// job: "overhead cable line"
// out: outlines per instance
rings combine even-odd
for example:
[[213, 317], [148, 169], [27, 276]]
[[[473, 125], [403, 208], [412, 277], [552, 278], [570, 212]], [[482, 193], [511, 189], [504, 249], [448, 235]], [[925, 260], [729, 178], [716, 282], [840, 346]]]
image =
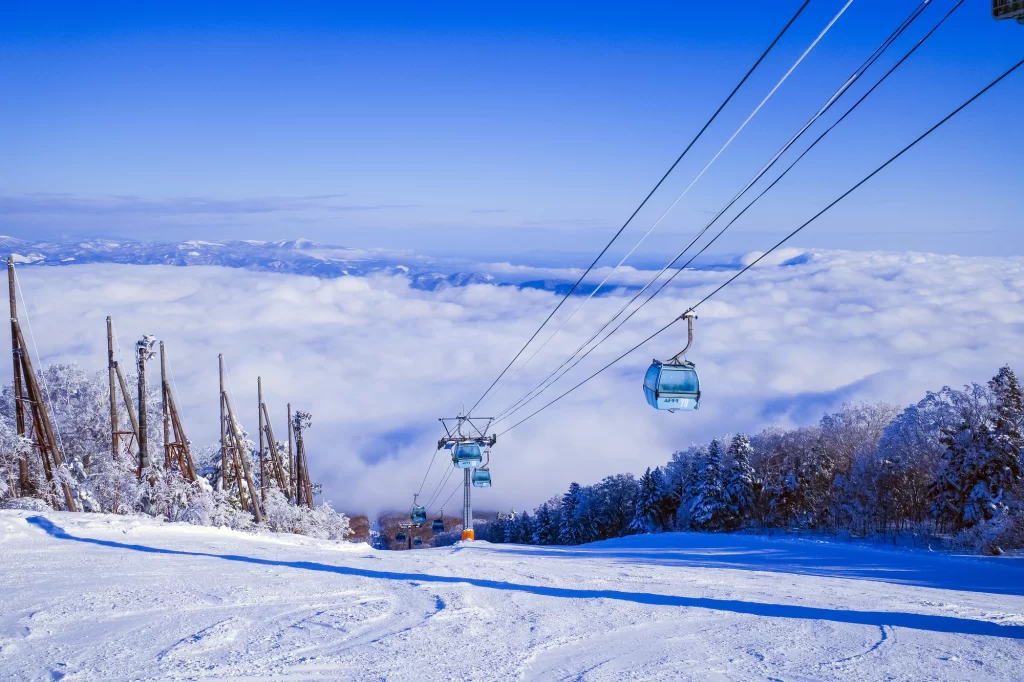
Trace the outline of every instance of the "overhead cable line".
[[[792, 74], [829, 31], [854, 1], [848, 0], [840, 10], [816, 37], [765, 96], [702, 169], [677, 196], [673, 202], [662, 212], [660, 216], [592, 291], [560, 324], [554, 331], [515, 371], [502, 388], [515, 378], [559, 333], [598, 292], [661, 223], [711, 167]], [[919, 7], [923, 8], [931, 0], [924, 0]], [[492, 393], [489, 397], [496, 395], [501, 389]]]
[[438, 481], [430, 495], [427, 503], [423, 506], [428, 509], [429, 509], [432, 503], [436, 498], [440, 491], [447, 482], [451, 475], [451, 469], [443, 470]]
[[461, 480], [452, 490], [448, 497], [440, 506], [441, 511], [448, 503], [463, 484]]
[[489, 393], [526, 349], [605, 254], [611, 246], [660, 187], [725, 107], [785, 34], [809, 4], [811, 0], [805, 0], [771, 43], [760, 56], [687, 146], [609, 241], [536, 330], [466, 414], [471, 414]]
[[[622, 320], [603, 338], [533, 396], [513, 409], [508, 409], [496, 422], [506, 419], [541, 394], [570, 371], [619, 329], [641, 309], [663, 290], [682, 272], [712, 245], [743, 215], [762, 197], [769, 191], [829, 133], [851, 113], [937, 30], [964, 1], [959, 0], [953, 8], [895, 64], [839, 118], [814, 140], [785, 170], [738, 213], [710, 240], [681, 266], [637, 307]], [[630, 305], [670, 267], [676, 263], [695, 242], [691, 242], [669, 264], [624, 306], [599, 330], [598, 334]], [[596, 334], [583, 345], [589, 344], [598, 335]]]
[[[686, 310], [683, 315], [692, 312], [754, 266], [863, 185], [947, 122], [972, 103], [1023, 65], [1024, 60], [1020, 60], [914, 140], [806, 221], [784, 237], [768, 250]], [[683, 317], [679, 316], [577, 384], [503, 431], [498, 435], [503, 435], [540, 413], [617, 363], [668, 329]]]
[[[820, 116], [824, 114], [855, 81], [867, 70], [919, 15], [931, 0], [924, 0], [840, 88], [826, 103], [754, 177], [688, 244], [606, 322], [564, 361], [535, 386], [513, 403], [497, 414], [496, 423], [504, 420], [543, 393], [609, 337], [663, 288], [664, 284], [606, 336], [562, 373], [558, 372], [573, 360], [668, 270], [696, 243], [720, 217], [759, 180]], [[774, 181], [732, 219], [721, 232], [704, 247], [697, 255], [701, 253], [778, 182], [830, 131], [850, 113], [927, 39], [964, 0], [960, 0], [955, 7], [892, 68], [814, 142]], [[692, 262], [692, 257], [669, 280], [673, 279], [678, 273]]]
[[433, 464], [436, 458], [437, 454], [440, 450], [435, 450], [432, 457], [417, 493], [418, 496], [422, 491], [424, 486]]
[[[560, 365], [518, 400], [497, 415], [496, 422], [505, 420], [547, 390], [613, 334], [699, 256], [770, 190], [830, 132], [851, 113], [937, 30], [964, 1], [959, 0], [954, 7], [852, 105], [805, 149], [788, 167], [738, 213], [703, 247], [671, 275], [666, 281], [593, 347], [583, 352], [586, 347], [591, 343], [687, 252], [729, 208], [755, 184], [807, 130], [823, 114], [838, 100], [905, 30], [919, 15], [931, 0], [925, 0], [904, 21], [875, 51], [806, 124], [791, 138], [735, 197], [667, 264], [639, 291], [616, 312], [613, 316]], [[558, 372], [572, 361], [570, 366], [560, 373]], [[584, 354], [572, 362], [580, 353]]]
[[[442, 493], [444, 487], [457, 469], [454, 467], [449, 468], [446, 474], [437, 485], [429, 501], [424, 507], [429, 510], [433, 507], [435, 502]], [[457, 487], [462, 485], [462, 481], [459, 481]]]

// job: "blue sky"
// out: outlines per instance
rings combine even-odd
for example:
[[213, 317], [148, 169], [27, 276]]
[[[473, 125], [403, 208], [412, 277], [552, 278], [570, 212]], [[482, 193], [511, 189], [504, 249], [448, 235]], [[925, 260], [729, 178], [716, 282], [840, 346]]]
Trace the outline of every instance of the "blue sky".
[[[739, 15], [719, 3], [429, 4], [391, 4], [384, 8], [333, 3], [102, 4], [23, 3], [5, 6], [0, 27], [0, 232], [25, 237], [106, 236], [154, 239], [307, 238], [330, 243], [527, 260], [583, 261], [606, 241], [795, 10], [797, 1], [758, 3], [757, 11]], [[1019, 72], [800, 237], [804, 246], [930, 250], [966, 254], [1024, 254], [1022, 171], [1024, 140], [1010, 123], [1024, 107], [1024, 75]], [[921, 50], [735, 228], [724, 250], [754, 251], [806, 218], [1024, 54], [1024, 27], [990, 19], [986, 3], [966, 2]], [[918, 3], [911, 1], [856, 0], [828, 35], [638, 253], [637, 262], [660, 262], [709, 218], [812, 113]], [[840, 0], [815, 0], [623, 239], [623, 253], [691, 179], [841, 6]], [[888, 66], [951, 7], [954, 0], [936, 0], [868, 77]]]

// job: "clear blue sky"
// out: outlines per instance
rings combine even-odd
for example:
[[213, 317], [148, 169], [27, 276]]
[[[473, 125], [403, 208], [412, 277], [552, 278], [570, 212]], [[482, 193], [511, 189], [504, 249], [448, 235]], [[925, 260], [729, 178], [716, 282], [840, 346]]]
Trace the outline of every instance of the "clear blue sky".
[[[521, 258], [560, 251], [568, 259], [595, 251], [624, 219], [798, 6], [797, 0], [762, 3], [391, 3], [5, 3], [0, 24], [0, 230], [19, 237], [112, 236], [158, 239], [309, 238], [324, 242]], [[1024, 254], [1024, 135], [1020, 134], [1024, 73], [1016, 74], [803, 236], [803, 245], [931, 250], [991, 254]], [[1024, 54], [1024, 26], [990, 19], [987, 2], [968, 0], [925, 46], [756, 210], [738, 224], [729, 248], [740, 252], [765, 247], [776, 234], [800, 222]], [[652, 238], [641, 259], [657, 260], [708, 219], [917, 4], [916, 0], [855, 0], [849, 11]], [[637, 224], [639, 233], [672, 200], [841, 6], [841, 0], [812, 0], [810, 7]], [[881, 73], [954, 3], [935, 1], [872, 73]]]

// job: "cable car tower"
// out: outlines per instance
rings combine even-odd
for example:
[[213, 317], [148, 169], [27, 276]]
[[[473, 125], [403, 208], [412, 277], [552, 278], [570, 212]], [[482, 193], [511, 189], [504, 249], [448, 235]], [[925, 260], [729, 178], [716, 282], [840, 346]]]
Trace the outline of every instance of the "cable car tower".
[[[439, 419], [447, 434], [438, 441], [438, 449], [448, 449], [452, 451], [452, 461], [455, 468], [464, 470], [464, 484], [463, 524], [462, 541], [474, 540], [475, 536], [472, 523], [472, 515], [471, 492], [475, 470], [481, 467], [483, 460], [483, 448], [493, 447], [496, 442], [496, 435], [487, 433], [494, 419], [493, 417], [483, 418], [474, 418], [467, 415], [461, 415], [457, 417]], [[489, 483], [489, 471], [487, 477]]]
[[994, 19], [1015, 19], [1019, 24], [1024, 24], [1024, 0], [993, 0], [992, 7], [992, 14]]

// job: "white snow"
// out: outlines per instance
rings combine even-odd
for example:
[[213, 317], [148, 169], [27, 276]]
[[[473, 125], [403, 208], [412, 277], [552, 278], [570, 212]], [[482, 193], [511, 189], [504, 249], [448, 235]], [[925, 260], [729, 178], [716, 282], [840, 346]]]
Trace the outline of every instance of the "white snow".
[[693, 679], [735, 680], [1024, 679], [1024, 568], [1018, 559], [968, 557], [789, 538], [730, 535], [674, 534], [632, 537], [569, 549], [475, 543], [449, 548], [385, 553], [360, 545], [160, 523], [151, 520], [97, 515], [0, 511], [0, 678], [21, 680], [224, 679], [302, 680]]

